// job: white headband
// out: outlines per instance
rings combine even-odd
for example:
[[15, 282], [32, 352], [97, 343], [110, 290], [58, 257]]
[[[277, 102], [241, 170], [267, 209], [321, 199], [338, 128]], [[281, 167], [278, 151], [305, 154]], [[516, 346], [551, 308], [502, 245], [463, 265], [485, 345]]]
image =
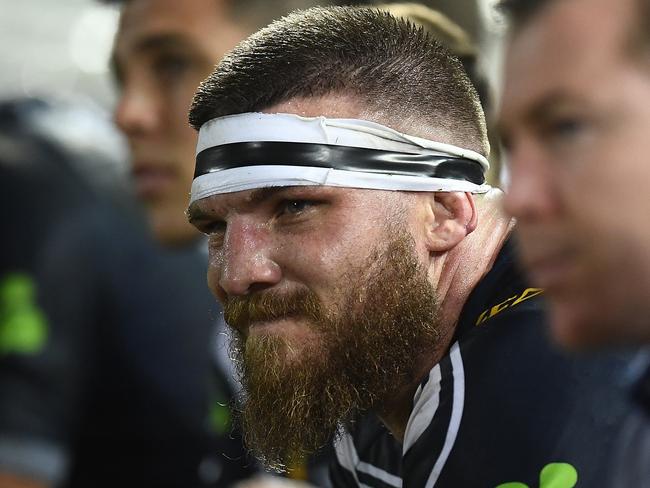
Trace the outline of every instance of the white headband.
[[[197, 149], [197, 168], [192, 186], [190, 203], [213, 195], [265, 187], [318, 185], [356, 188], [436, 192], [444, 191], [484, 193], [491, 187], [483, 183], [483, 175], [489, 167], [487, 159], [476, 152], [451, 145], [407, 135], [373, 122], [353, 119], [330, 119], [323, 117], [302, 117], [292, 114], [243, 113], [209, 120], [200, 128]], [[365, 165], [358, 163], [357, 158], [366, 161]], [[474, 178], [467, 178], [463, 173], [470, 173]]]

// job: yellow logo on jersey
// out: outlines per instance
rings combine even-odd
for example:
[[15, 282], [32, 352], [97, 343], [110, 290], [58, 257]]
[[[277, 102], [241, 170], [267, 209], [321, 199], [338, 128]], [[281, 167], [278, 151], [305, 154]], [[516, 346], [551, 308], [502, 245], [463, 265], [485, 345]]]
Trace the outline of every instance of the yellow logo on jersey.
[[477, 326], [482, 324], [489, 319], [506, 309], [511, 308], [533, 297], [537, 296], [543, 292], [543, 288], [527, 288], [521, 294], [517, 294], [507, 299], [500, 303], [489, 308], [480, 314], [475, 325]]

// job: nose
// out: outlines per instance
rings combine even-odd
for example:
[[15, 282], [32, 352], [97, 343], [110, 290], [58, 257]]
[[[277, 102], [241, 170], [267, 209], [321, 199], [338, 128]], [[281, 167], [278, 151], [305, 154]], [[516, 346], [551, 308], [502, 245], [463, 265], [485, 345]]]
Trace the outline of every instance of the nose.
[[118, 127], [129, 137], [133, 137], [151, 132], [155, 130], [157, 126], [159, 118], [158, 109], [154, 94], [149, 90], [144, 87], [134, 83], [126, 83], [120, 93], [114, 114], [114, 119]]
[[550, 163], [544, 159], [540, 152], [531, 147], [523, 146], [510, 152], [508, 160], [509, 180], [504, 199], [504, 207], [506, 212], [520, 221], [535, 220], [553, 215], [557, 210], [559, 202], [555, 180], [557, 176]]
[[268, 228], [263, 224], [250, 223], [233, 220], [228, 225], [222, 246], [211, 263], [215, 275], [211, 281], [216, 287], [215, 293], [219, 296], [240, 296], [263, 290], [272, 287], [280, 282], [282, 278], [282, 272], [278, 263], [274, 260], [273, 253], [274, 246]]

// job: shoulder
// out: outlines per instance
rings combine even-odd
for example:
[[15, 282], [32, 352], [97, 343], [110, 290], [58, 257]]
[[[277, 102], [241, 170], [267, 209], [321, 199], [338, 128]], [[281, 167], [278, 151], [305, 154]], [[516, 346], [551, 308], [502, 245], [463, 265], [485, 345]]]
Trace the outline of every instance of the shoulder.
[[529, 284], [515, 258], [514, 244], [508, 241], [501, 250], [492, 267], [476, 286], [468, 298], [462, 311], [459, 320], [457, 337], [470, 332], [478, 328], [491, 328], [499, 324], [507, 323], [513, 318], [520, 320], [530, 319], [539, 321], [544, 320], [543, 289]]
[[[473, 320], [474, 326], [481, 326], [487, 323], [488, 321], [497, 322], [501, 319], [507, 320], [512, 314], [531, 313], [542, 313], [542, 296], [544, 291], [542, 288], [530, 287], [522, 283], [519, 287], [514, 287], [506, 293], [507, 297], [502, 295], [495, 297], [490, 303], [486, 304], [484, 309]], [[498, 315], [502, 315], [493, 321]]]

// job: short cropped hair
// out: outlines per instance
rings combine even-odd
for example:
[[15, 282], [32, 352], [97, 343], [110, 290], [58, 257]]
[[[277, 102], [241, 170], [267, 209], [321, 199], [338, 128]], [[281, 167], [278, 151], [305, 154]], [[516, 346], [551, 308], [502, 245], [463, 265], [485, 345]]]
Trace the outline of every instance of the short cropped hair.
[[261, 111], [279, 103], [295, 99], [333, 95], [350, 97], [362, 107], [367, 118], [406, 132], [433, 130], [442, 135], [443, 142], [460, 145], [486, 155], [489, 150], [483, 112], [477, 95], [460, 62], [423, 29], [378, 9], [354, 7], [328, 7], [296, 12], [275, 22], [248, 38], [227, 55], [197, 90], [190, 112], [190, 123], [196, 129], [212, 118], [238, 113]]

